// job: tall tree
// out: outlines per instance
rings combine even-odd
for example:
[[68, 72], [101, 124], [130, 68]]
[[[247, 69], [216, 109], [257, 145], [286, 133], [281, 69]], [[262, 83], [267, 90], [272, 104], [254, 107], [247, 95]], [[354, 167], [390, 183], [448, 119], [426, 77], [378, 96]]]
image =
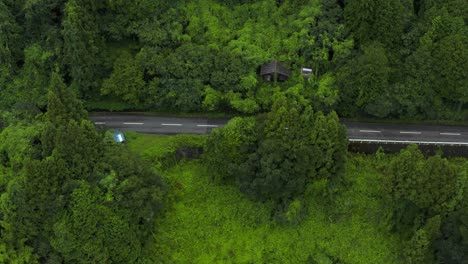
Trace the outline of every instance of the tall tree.
[[324, 179], [332, 181], [343, 176], [347, 144], [344, 126], [339, 125], [335, 112], [326, 116], [320, 112], [314, 113], [312, 108], [296, 101], [296, 97], [290, 94], [285, 94], [274, 103], [272, 111], [268, 113], [264, 120], [259, 120], [257, 125], [250, 119], [233, 120], [224, 128], [216, 131], [209, 139], [206, 154], [210, 166], [229, 179], [234, 179], [241, 191], [258, 200], [271, 200], [279, 204], [287, 203], [303, 193], [307, 184], [316, 179]]
[[108, 207], [97, 189], [93, 188], [84, 182], [80, 182], [79, 187], [75, 189], [71, 195], [70, 208], [53, 227], [54, 233], [51, 243], [56, 250], [63, 256], [63, 261], [69, 263], [136, 263], [141, 253], [141, 245], [138, 240], [134, 227], [127, 222], [115, 211]]
[[50, 80], [48, 96], [48, 107], [47, 118], [51, 123], [58, 124], [63, 124], [63, 122], [67, 122], [71, 119], [78, 121], [86, 117], [86, 113], [83, 108], [81, 101], [79, 101], [73, 91], [64, 84], [61, 77], [56, 71], [51, 74]]
[[10, 7], [7, 1], [0, 1], [0, 92], [2, 96], [0, 98], [0, 108], [8, 109], [14, 102], [15, 95], [8, 87], [13, 79], [13, 75], [17, 69], [17, 63], [21, 58], [21, 50], [23, 43], [21, 40], [21, 28], [17, 23]]
[[56, 48], [59, 49], [62, 45], [62, 39], [60, 33], [61, 25], [64, 15], [64, 11], [66, 0], [23, 0], [24, 3], [22, 7], [22, 12], [24, 15], [24, 19], [25, 37], [32, 43], [39, 43], [51, 50]]
[[382, 0], [354, 0], [346, 3], [345, 10], [345, 18], [346, 24], [352, 35], [360, 45], [375, 41], [379, 41], [387, 47], [394, 47], [400, 43], [401, 43], [401, 37], [406, 23], [408, 10], [406, 10], [401, 0], [390, 1]]
[[145, 83], [143, 79], [143, 69], [139, 68], [136, 61], [129, 52], [123, 52], [115, 62], [113, 71], [110, 77], [104, 81], [101, 91], [104, 94], [112, 94], [121, 97], [125, 101], [137, 105], [142, 102], [145, 87]]
[[468, 253], [466, 249], [468, 246], [468, 176], [468, 168], [465, 164], [464, 175], [464, 187], [462, 200], [457, 205], [454, 211], [448, 214], [446, 218], [444, 218], [441, 229], [442, 236], [435, 242], [435, 247], [439, 261], [445, 263], [463, 263], [468, 262]]
[[347, 108], [340, 112], [345, 112], [354, 105], [364, 110], [367, 114], [378, 117], [387, 117], [395, 108], [390, 88], [390, 77], [392, 73], [392, 69], [388, 58], [386, 49], [379, 42], [375, 42], [363, 47], [363, 52], [357, 57], [339, 70], [337, 77], [337, 82], [340, 89], [340, 98], [343, 105]]
[[11, 88], [17, 95], [17, 103], [22, 103], [20, 102], [31, 104], [45, 111], [47, 104], [47, 98], [51, 67], [49, 66], [51, 62], [52, 52], [46, 51], [39, 45], [32, 45], [24, 50], [25, 56], [25, 62], [20, 72]]
[[137, 261], [145, 262], [146, 258], [141, 249], [151, 236], [155, 219], [161, 210], [165, 192], [164, 184], [148, 165], [140, 161], [123, 146], [103, 140], [103, 135], [99, 134], [91, 122], [85, 119], [86, 113], [72, 91], [64, 85], [58, 73], [52, 72], [48, 97], [49, 103], [44, 125], [38, 126], [38, 135], [33, 135], [22, 141], [16, 140], [8, 134], [0, 133], [0, 139], [14, 140], [24, 144], [15, 156], [8, 154], [14, 148], [8, 144], [0, 144], [0, 174], [5, 166], [12, 172], [18, 172], [15, 177], [5, 177], [9, 182], [0, 188], [5, 188], [5, 193], [1, 195], [0, 251], [3, 259], [14, 263], [21, 259], [33, 263], [55, 263], [68, 262], [87, 263], [91, 262], [108, 263], [133, 263]]
[[[457, 241], [465, 243], [459, 234], [467, 234], [463, 231], [464, 219], [464, 203], [463, 198], [466, 181], [466, 169], [462, 166], [456, 167], [447, 160], [438, 155], [430, 157], [426, 159], [416, 145], [411, 145], [402, 151], [389, 165], [384, 189], [390, 198], [390, 209], [393, 214], [393, 226], [403, 238], [405, 247], [404, 252], [407, 263], [435, 263], [435, 255], [444, 260], [460, 260], [465, 258], [456, 246], [449, 250], [447, 246]], [[453, 223], [459, 223], [461, 230], [457, 230]], [[453, 235], [453, 240], [447, 238], [448, 234]]]
[[436, 74], [436, 81], [434, 85], [436, 89], [442, 97], [447, 99], [455, 103], [457, 112], [460, 113], [464, 104], [468, 104], [468, 80], [466, 71], [463, 69], [468, 69], [468, 29], [464, 33], [451, 35], [441, 40], [438, 44], [434, 52], [434, 74]]
[[96, 17], [98, 10], [102, 5], [102, 1], [78, 0], [71, 0], [66, 4], [65, 13], [65, 18], [63, 22], [63, 29], [62, 34], [64, 39], [63, 56], [63, 61], [68, 70], [67, 71], [71, 79], [71, 84], [74, 89], [78, 90], [82, 96], [90, 98], [91, 93], [97, 94], [102, 76], [102, 56], [104, 41], [99, 31], [98, 22]]

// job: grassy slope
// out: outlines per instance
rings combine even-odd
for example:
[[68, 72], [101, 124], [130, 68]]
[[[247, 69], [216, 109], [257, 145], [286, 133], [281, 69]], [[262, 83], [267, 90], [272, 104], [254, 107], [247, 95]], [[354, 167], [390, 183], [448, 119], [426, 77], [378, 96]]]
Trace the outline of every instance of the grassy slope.
[[154, 167], [160, 170], [171, 164], [162, 164], [165, 162], [172, 160], [164, 159], [164, 157], [171, 157], [178, 147], [185, 146], [191, 146], [196, 147], [203, 146], [206, 136], [204, 135], [196, 135], [180, 134], [175, 136], [159, 135], [141, 134], [133, 132], [125, 132], [126, 139], [129, 144], [129, 148], [136, 153], [137, 153], [144, 159], [153, 163]]
[[[369, 159], [362, 156], [353, 156], [348, 163], [347, 177], [350, 187], [338, 200], [336, 205], [327, 205], [315, 195], [317, 186], [311, 186], [305, 199], [309, 214], [300, 225], [279, 225], [270, 219], [271, 205], [253, 202], [249, 200], [233, 186], [226, 185], [213, 181], [204, 167], [199, 161], [183, 162], [163, 173], [166, 180], [173, 187], [171, 193], [174, 204], [160, 221], [155, 237], [157, 242], [153, 252], [165, 263], [303, 263], [310, 257], [315, 258], [320, 263], [329, 263], [326, 255], [334, 256], [345, 263], [398, 263], [398, 238], [391, 236], [384, 226], [377, 223], [383, 215], [379, 197], [380, 175], [371, 165]], [[132, 149], [141, 153], [145, 159], [152, 159], [151, 155], [160, 155], [163, 149], [170, 149], [177, 139], [165, 136], [140, 136], [135, 134], [130, 136], [129, 144]]]

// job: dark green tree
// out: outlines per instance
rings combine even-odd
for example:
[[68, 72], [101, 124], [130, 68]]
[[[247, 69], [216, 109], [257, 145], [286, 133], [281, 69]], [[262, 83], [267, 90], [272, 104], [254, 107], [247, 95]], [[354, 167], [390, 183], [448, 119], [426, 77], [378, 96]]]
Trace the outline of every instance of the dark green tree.
[[137, 261], [145, 262], [146, 257], [140, 248], [152, 237], [150, 230], [154, 230], [154, 222], [162, 207], [165, 191], [162, 181], [147, 164], [141, 162], [123, 146], [103, 140], [103, 135], [99, 134], [91, 122], [86, 119], [86, 113], [72, 91], [64, 85], [58, 73], [52, 72], [48, 96], [48, 111], [43, 124], [36, 126], [37, 134], [18, 133], [14, 136], [3, 131], [0, 137], [22, 144], [16, 148], [9, 144], [0, 143], [0, 174], [5, 166], [10, 173], [16, 172], [15, 177], [1, 177], [5, 192], [0, 198], [0, 236], [0, 250], [3, 260], [13, 262], [23, 260], [32, 263], [55, 263], [68, 262], [87, 263], [91, 262], [108, 263], [133, 263]]
[[352, 104], [362, 109], [367, 114], [378, 117], [386, 117], [395, 109], [390, 89], [390, 79], [392, 72], [386, 49], [379, 42], [374, 42], [368, 46], [364, 46], [362, 54], [340, 69], [337, 75], [337, 82], [340, 89], [340, 98], [345, 108], [340, 112], [347, 112], [349, 108], [353, 109]]
[[337, 116], [333, 113], [327, 116], [320, 112], [315, 113], [310, 106], [304, 106], [291, 95], [285, 95], [276, 101], [268, 115], [256, 125], [253, 119], [243, 122], [239, 119], [231, 121], [225, 128], [215, 131], [208, 141], [208, 145], [206, 151], [209, 165], [214, 171], [230, 179], [234, 179], [240, 190], [257, 200], [271, 200], [278, 204], [287, 203], [303, 193], [308, 183], [317, 179], [326, 179], [332, 181], [343, 176], [347, 144], [344, 126], [339, 125]]
[[101, 91], [104, 94], [108, 94], [115, 95], [123, 99], [125, 101], [137, 105], [142, 102], [145, 87], [145, 83], [143, 79], [143, 70], [138, 67], [137, 63], [130, 53], [124, 51], [115, 62], [113, 71], [110, 77], [104, 81]]
[[86, 116], [86, 112], [83, 108], [81, 101], [78, 100], [72, 89], [68, 88], [63, 82], [61, 76], [56, 72], [51, 73], [48, 95], [48, 105], [47, 120], [54, 124], [62, 124], [67, 122], [72, 119], [76, 121], [83, 120]]
[[17, 97], [16, 99], [17, 103], [27, 103], [35, 106], [42, 110], [46, 111], [47, 101], [47, 93], [49, 85], [51, 68], [49, 65], [51, 62], [52, 52], [45, 51], [38, 45], [34, 45], [24, 50], [25, 56], [25, 62], [19, 74], [15, 79], [14, 83], [10, 88], [16, 93]]
[[[398, 231], [405, 241], [404, 255], [407, 263], [430, 263], [435, 262], [436, 255], [441, 260], [447, 261], [452, 260], [461, 260], [465, 257], [461, 250], [455, 244], [464, 243], [463, 232], [465, 208], [463, 197], [466, 180], [466, 169], [462, 166], [457, 167], [439, 155], [433, 156], [426, 159], [416, 145], [411, 145], [405, 149], [389, 164], [385, 184], [385, 190], [390, 199], [390, 208], [393, 213], [393, 228]], [[455, 246], [449, 249], [450, 244]], [[447, 237], [453, 235], [452, 239]]]
[[17, 23], [10, 7], [6, 1], [0, 1], [0, 95], [0, 109], [7, 109], [13, 105], [15, 101], [15, 96], [16, 96], [9, 86], [14, 77], [14, 74], [17, 69], [17, 62], [21, 57], [21, 49], [23, 45], [21, 38], [21, 28]]
[[459, 208], [452, 213], [445, 219], [441, 229], [442, 235], [435, 243], [435, 247], [439, 261], [446, 263], [464, 263], [468, 261], [468, 255], [465, 250], [468, 246], [468, 218], [467, 199], [465, 198], [460, 204]]
[[248, 155], [256, 149], [257, 134], [258, 134], [256, 126], [257, 126], [255, 118], [243, 118], [237, 117], [230, 120], [228, 124], [221, 129], [214, 129], [210, 135], [205, 148], [206, 153], [204, 157], [209, 167], [213, 169], [213, 175], [221, 175], [226, 178], [232, 180], [238, 176], [238, 165], [243, 163], [248, 159]]
[[[422, 228], [427, 225], [430, 218], [443, 216], [452, 211], [457, 202], [459, 173], [451, 163], [437, 155], [426, 159], [416, 145], [412, 145], [401, 151], [399, 156], [394, 159], [390, 164], [388, 170], [388, 176], [385, 183], [385, 189], [391, 201], [391, 209], [394, 214], [393, 221], [393, 225], [395, 229], [408, 238], [414, 231]], [[433, 231], [431, 231], [428, 238], [431, 243], [434, 241]]]
[[100, 33], [96, 16], [98, 11], [103, 6], [103, 1], [77, 0], [71, 0], [66, 5], [62, 33], [64, 41], [63, 48], [63, 61], [71, 80], [71, 84], [74, 89], [78, 90], [83, 97], [89, 98], [92, 92], [96, 93], [102, 79], [102, 66], [103, 60], [102, 56], [104, 41]]
[[468, 30], [465, 30], [465, 34], [454, 34], [440, 40], [433, 54], [434, 60], [433, 71], [436, 76], [434, 85], [435, 89], [440, 95], [441, 97], [451, 101], [456, 105], [455, 109], [459, 114], [461, 112], [462, 108], [468, 101], [468, 80], [466, 71], [462, 69], [468, 69]]
[[53, 229], [54, 234], [51, 243], [55, 249], [63, 257], [63, 261], [69, 263], [136, 263], [141, 253], [141, 246], [133, 226], [126, 221], [120, 214], [107, 206], [102, 193], [85, 182], [80, 182], [78, 187], [72, 193], [69, 208], [58, 221], [54, 224]]
[[408, 10], [406, 10], [402, 0], [389, 1], [381, 0], [354, 0], [346, 3], [345, 10], [345, 23], [354, 38], [360, 45], [375, 41], [381, 42], [383, 44], [387, 47], [396, 47], [401, 41], [401, 36], [407, 21]]
[[22, 13], [24, 16], [23, 20], [25, 31], [25, 38], [31, 43], [41, 44], [48, 49], [53, 50], [62, 46], [63, 41], [61, 37], [61, 24], [63, 20], [65, 4], [68, 0], [24, 0], [22, 6]]

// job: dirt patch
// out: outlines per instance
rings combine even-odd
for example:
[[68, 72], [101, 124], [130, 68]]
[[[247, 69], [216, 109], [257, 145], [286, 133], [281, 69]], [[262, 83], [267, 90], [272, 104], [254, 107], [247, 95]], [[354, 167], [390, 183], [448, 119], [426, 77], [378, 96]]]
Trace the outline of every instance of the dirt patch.
[[178, 161], [183, 159], [187, 160], [196, 159], [200, 158], [201, 154], [203, 154], [203, 148], [201, 147], [188, 147], [184, 146], [186, 147], [179, 147], [176, 151], [176, 158]]

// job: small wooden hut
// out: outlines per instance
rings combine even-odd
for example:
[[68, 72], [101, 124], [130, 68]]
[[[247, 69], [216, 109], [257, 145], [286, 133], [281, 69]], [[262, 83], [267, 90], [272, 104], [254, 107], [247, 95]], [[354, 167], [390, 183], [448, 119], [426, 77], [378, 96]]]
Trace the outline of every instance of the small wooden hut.
[[291, 72], [286, 68], [275, 60], [261, 66], [260, 74], [262, 77], [264, 81], [269, 82], [275, 82], [273, 81], [283, 82], [287, 80], [291, 75]]

